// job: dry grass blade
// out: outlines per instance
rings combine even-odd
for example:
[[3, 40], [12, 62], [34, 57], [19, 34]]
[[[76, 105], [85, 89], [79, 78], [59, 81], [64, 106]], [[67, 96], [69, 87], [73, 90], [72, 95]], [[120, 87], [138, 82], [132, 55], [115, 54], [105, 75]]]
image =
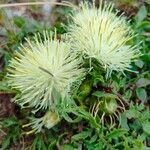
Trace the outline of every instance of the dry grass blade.
[[47, 5], [45, 4], [49, 5], [52, 4], [61, 6], [72, 7], [73, 8], [78, 7], [70, 3], [63, 1], [62, 3], [56, 2], [33, 2], [19, 3], [5, 4], [0, 4], [0, 8], [13, 7], [23, 6], [36, 5]]

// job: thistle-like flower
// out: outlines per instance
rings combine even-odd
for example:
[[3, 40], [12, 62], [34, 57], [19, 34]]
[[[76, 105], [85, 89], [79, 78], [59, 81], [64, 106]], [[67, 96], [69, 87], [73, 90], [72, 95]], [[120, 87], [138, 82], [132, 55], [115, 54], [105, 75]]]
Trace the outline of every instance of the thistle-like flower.
[[86, 3], [81, 3], [80, 7], [72, 17], [73, 22], [70, 26], [69, 28], [68, 39], [71, 39], [74, 50], [81, 52], [81, 53], [90, 58], [94, 58], [98, 60], [101, 65], [110, 73], [114, 70], [123, 72], [126, 70], [130, 70], [131, 66], [130, 65], [133, 59], [135, 59], [140, 54], [138, 50], [137, 49], [137, 45], [135, 46], [130, 45], [130, 41], [134, 36], [134, 34], [129, 26], [129, 24], [126, 20], [122, 15], [118, 16], [117, 17], [117, 13], [112, 12], [113, 8], [113, 4], [108, 4], [102, 3], [99, 8], [96, 8], [94, 4], [90, 6]]
[[83, 75], [84, 70], [80, 68], [82, 64], [82, 59], [77, 56], [77, 54], [72, 52], [70, 43], [66, 43], [62, 41], [57, 40], [55, 35], [54, 39], [45, 32], [44, 31], [43, 40], [39, 34], [35, 35], [33, 42], [27, 38], [27, 46], [21, 46], [19, 51], [15, 53], [15, 57], [11, 60], [10, 65], [8, 71], [9, 71], [8, 75], [8, 82], [11, 87], [20, 91], [21, 93], [14, 98], [14, 101], [21, 105], [22, 107], [25, 106], [35, 107], [37, 109], [45, 109], [50, 108], [53, 104], [57, 104], [58, 98], [54, 98], [59, 94], [64, 97], [68, 94], [71, 86], [74, 81]]

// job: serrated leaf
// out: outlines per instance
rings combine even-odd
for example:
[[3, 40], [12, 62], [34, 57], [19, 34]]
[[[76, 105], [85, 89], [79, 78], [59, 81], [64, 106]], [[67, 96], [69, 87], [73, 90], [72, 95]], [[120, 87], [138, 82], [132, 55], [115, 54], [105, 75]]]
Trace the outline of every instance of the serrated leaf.
[[19, 122], [18, 122], [16, 118], [9, 118], [5, 119], [3, 122], [2, 120], [2, 125], [7, 128], [14, 125], [18, 125]]
[[126, 117], [130, 119], [133, 118], [138, 118], [140, 116], [140, 112], [134, 109], [129, 109], [126, 113]]
[[11, 137], [10, 136], [6, 136], [3, 141], [2, 144], [2, 149], [5, 150], [7, 149], [10, 144], [10, 141]]
[[143, 88], [137, 88], [136, 91], [137, 96], [143, 103], [147, 102], [147, 94], [145, 89]]
[[87, 120], [90, 122], [88, 123], [92, 123], [91, 124], [94, 128], [99, 129], [101, 127], [99, 123], [97, 123], [95, 118], [91, 115], [92, 114], [88, 112], [81, 108], [77, 110], [75, 109], [74, 111], [72, 108], [72, 113]]
[[86, 138], [91, 136], [92, 131], [84, 131], [80, 133], [73, 136], [72, 135], [72, 140], [75, 141], [81, 140], [82, 139], [86, 139]]
[[127, 130], [123, 129], [114, 129], [114, 130], [107, 134], [107, 138], [110, 139], [114, 139], [118, 137], [123, 136], [126, 132], [127, 134]]

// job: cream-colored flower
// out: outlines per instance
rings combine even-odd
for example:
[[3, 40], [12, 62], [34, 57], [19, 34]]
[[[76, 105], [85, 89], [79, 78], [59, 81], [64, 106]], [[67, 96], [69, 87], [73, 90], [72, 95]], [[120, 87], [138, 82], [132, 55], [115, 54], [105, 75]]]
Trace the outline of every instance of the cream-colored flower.
[[44, 31], [43, 40], [40, 35], [35, 35], [34, 39], [33, 41], [27, 40], [28, 46], [21, 46], [20, 51], [16, 52], [14, 57], [11, 61], [8, 71], [9, 71], [8, 75], [8, 82], [11, 87], [20, 91], [22, 93], [16, 96], [15, 101], [22, 106], [29, 106], [34, 107], [37, 109], [46, 109], [50, 107], [54, 104], [57, 104], [58, 99], [56, 97], [59, 93], [62, 97], [66, 96], [69, 92], [72, 84], [76, 80], [83, 75], [84, 70], [80, 69], [82, 61], [77, 55], [70, 50], [71, 48], [70, 43], [66, 43], [62, 41], [56, 40], [56, 34], [54, 40]]
[[23, 125], [23, 128], [31, 126], [32, 128], [32, 130], [27, 132], [27, 134], [36, 133], [41, 132], [44, 127], [46, 127], [48, 129], [52, 128], [54, 126], [61, 120], [58, 113], [57, 112], [49, 111], [42, 117], [40, 118], [31, 118], [30, 123], [28, 124]]
[[93, 5], [89, 6], [88, 3], [82, 3], [79, 8], [74, 15], [73, 17], [72, 15], [73, 22], [69, 27], [68, 39], [71, 39], [72, 44], [74, 48], [74, 50], [81, 52], [90, 58], [94, 58], [98, 60], [101, 64], [109, 73], [113, 71], [114, 70], [123, 72], [125, 70], [130, 70], [131, 66], [130, 65], [133, 59], [140, 55], [138, 49], [137, 51], [137, 46], [133, 46], [129, 44], [129, 42], [133, 37], [134, 36], [128, 22], [126, 20], [122, 15], [117, 17], [117, 13], [112, 12], [113, 8], [113, 4], [104, 4], [106, 3], [101, 4], [99, 8], [96, 8], [93, 3]]

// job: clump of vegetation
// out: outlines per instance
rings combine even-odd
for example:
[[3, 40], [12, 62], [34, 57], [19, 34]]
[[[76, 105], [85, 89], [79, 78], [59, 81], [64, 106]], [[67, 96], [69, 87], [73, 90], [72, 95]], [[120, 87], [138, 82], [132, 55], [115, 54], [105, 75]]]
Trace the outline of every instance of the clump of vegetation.
[[[150, 49], [148, 33], [149, 35], [150, 24], [148, 20], [148, 7], [143, 4], [134, 18], [129, 22], [127, 17], [114, 11], [114, 6], [105, 2], [99, 3], [99, 7], [95, 6], [95, 0], [91, 4], [87, 2], [82, 3], [77, 7], [70, 4], [71, 8], [67, 7], [63, 9], [66, 16], [64, 23], [58, 18], [57, 22], [61, 22], [53, 27], [45, 26], [37, 21], [29, 25], [26, 19], [19, 17], [13, 18], [13, 25], [20, 32], [16, 33], [5, 26], [3, 28], [3, 36], [7, 39], [7, 43], [2, 46], [2, 57], [5, 65], [1, 74], [1, 83], [0, 90], [4, 93], [11, 93], [13, 101], [17, 108], [12, 117], [6, 116], [1, 118], [1, 131], [6, 134], [3, 139], [2, 148], [6, 149], [18, 142], [21, 148], [42, 149], [57, 149], [70, 150], [74, 149], [101, 150], [109, 150], [122, 149], [126, 150], [133, 149], [148, 150], [150, 145], [150, 121], [149, 98], [147, 94], [149, 89], [148, 85], [150, 84], [149, 64], [150, 59], [148, 50]], [[12, 126], [15, 130], [15, 133], [11, 131]]]

